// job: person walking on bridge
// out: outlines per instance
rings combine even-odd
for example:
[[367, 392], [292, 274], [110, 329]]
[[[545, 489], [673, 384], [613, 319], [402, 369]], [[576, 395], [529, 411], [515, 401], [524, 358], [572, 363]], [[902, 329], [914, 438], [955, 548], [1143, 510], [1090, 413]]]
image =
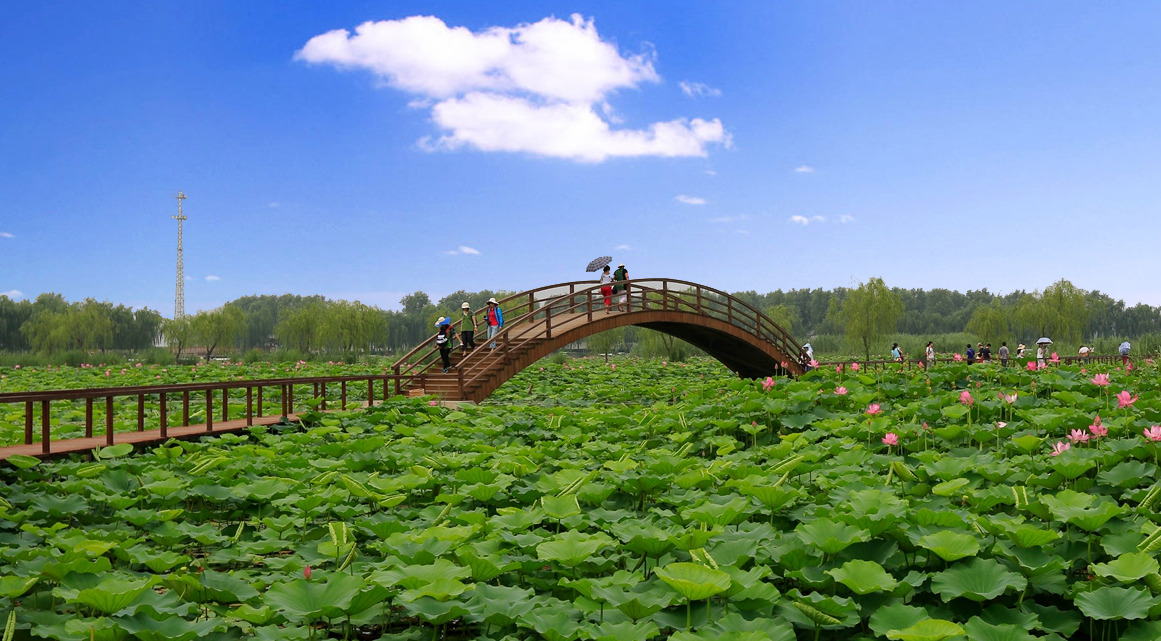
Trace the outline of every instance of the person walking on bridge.
[[460, 338], [462, 350], [462, 354], [466, 356], [472, 350], [476, 348], [474, 341], [474, 334], [477, 328], [477, 324], [468, 301], [461, 304], [462, 314], [462, 318], [460, 326]]
[[437, 333], [435, 337], [435, 343], [439, 350], [440, 356], [442, 363], [442, 372], [447, 373], [451, 366], [450, 359], [450, 355], [452, 347], [452, 342], [455, 335], [455, 331], [451, 326], [451, 319], [446, 317], [440, 317], [436, 324], [437, 329]]
[[613, 278], [610, 272], [610, 268], [606, 265], [603, 269], [603, 271], [599, 281], [601, 285], [600, 291], [603, 297], [606, 314], [611, 313], [611, 308], [613, 289], [612, 283]]
[[[615, 285], [613, 289], [614, 294], [620, 293], [618, 304], [618, 311], [625, 311], [628, 304], [628, 285]], [[626, 281], [630, 279], [624, 263], [620, 263], [617, 270], [613, 274], [613, 281]]]
[[[488, 340], [494, 338], [503, 326], [503, 315], [498, 303], [494, 297], [487, 300], [487, 308], [485, 316], [487, 335]], [[489, 349], [496, 349], [496, 341], [490, 342]]]

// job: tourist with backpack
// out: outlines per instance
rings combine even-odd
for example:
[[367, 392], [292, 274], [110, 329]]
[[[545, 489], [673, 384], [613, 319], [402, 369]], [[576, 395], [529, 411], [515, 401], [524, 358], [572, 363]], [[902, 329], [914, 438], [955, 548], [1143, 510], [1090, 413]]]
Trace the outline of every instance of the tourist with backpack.
[[974, 364], [976, 352], [969, 343], [967, 346], [965, 357], [966, 355], [967, 364], [970, 365]]
[[[614, 285], [613, 292], [615, 294], [620, 293], [617, 307], [619, 311], [625, 311], [628, 303], [628, 285]], [[613, 281], [627, 281], [629, 278], [627, 270], [624, 263], [620, 263], [617, 270], [613, 274]]]
[[451, 366], [450, 359], [450, 355], [455, 332], [450, 323], [450, 318], [444, 317], [440, 317], [436, 324], [437, 329], [437, 333], [435, 337], [435, 344], [439, 351], [442, 363], [442, 372], [447, 373]]

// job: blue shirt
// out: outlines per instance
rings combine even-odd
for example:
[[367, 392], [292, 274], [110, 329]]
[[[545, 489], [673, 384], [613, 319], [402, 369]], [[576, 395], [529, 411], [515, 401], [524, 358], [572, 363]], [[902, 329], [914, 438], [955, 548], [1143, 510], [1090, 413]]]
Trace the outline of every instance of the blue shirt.
[[972, 348], [968, 348], [966, 353], [966, 357], [969, 362], [973, 361], [975, 356], [975, 352]]

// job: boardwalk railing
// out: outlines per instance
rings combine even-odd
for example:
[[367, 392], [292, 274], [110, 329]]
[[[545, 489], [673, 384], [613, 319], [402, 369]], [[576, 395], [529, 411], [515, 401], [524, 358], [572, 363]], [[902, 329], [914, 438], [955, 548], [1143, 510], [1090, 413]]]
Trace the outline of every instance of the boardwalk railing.
[[[507, 360], [512, 350], [529, 340], [539, 338], [552, 339], [554, 329], [583, 315], [589, 324], [605, 313], [603, 285], [594, 281], [579, 281], [548, 286], [509, 296], [499, 301], [505, 317], [504, 326], [493, 339], [486, 339], [486, 310], [476, 311], [478, 329], [477, 348], [456, 368], [461, 396], [491, 371], [487, 344], [497, 342], [497, 348]], [[801, 349], [789, 334], [764, 314], [749, 304], [722, 291], [687, 281], [672, 279], [638, 279], [614, 283], [627, 289], [612, 295], [613, 308], [617, 307], [622, 295], [626, 297], [624, 313], [646, 311], [680, 311], [711, 318], [730, 324], [769, 343], [792, 362]], [[438, 360], [438, 350], [431, 339], [422, 343], [401, 358], [394, 367], [398, 385], [406, 387], [417, 377], [430, 371]], [[460, 320], [452, 325], [459, 331]]]
[[[861, 368], [879, 370], [889, 367], [908, 369], [926, 367], [925, 359], [905, 358], [902, 362], [893, 360], [870, 360], [858, 359], [818, 362], [818, 368], [842, 366], [844, 370], [849, 370], [851, 364], [857, 364]], [[1075, 356], [1059, 357], [1059, 364], [1071, 365], [1076, 364], [1082, 365], [1094, 363], [1104, 363], [1119, 364], [1123, 361], [1121, 355], [1092, 355], [1085, 357]], [[1009, 366], [1018, 366], [1023, 367], [1022, 363], [1036, 360], [1035, 356], [1018, 358], [1010, 358]], [[957, 361], [953, 358], [936, 358], [934, 364], [964, 364], [967, 360]], [[1001, 360], [993, 355], [992, 359], [988, 362], [998, 364]], [[1044, 359], [1050, 365], [1057, 364], [1048, 359]], [[979, 364], [984, 362], [977, 358], [974, 363]], [[1134, 357], [1129, 357], [1130, 362], [1134, 362]]]
[[[146, 403], [156, 398], [161, 439], [167, 438], [170, 425], [170, 405], [180, 403], [180, 426], [190, 426], [190, 405], [204, 403], [205, 432], [213, 432], [215, 410], [219, 411], [222, 421], [230, 420], [230, 393], [244, 389], [244, 410], [245, 425], [253, 425], [254, 419], [266, 416], [287, 416], [295, 412], [295, 386], [311, 386], [311, 399], [319, 399], [319, 409], [327, 409], [327, 384], [339, 385], [338, 403], [345, 410], [348, 402], [348, 387], [356, 385], [366, 385], [366, 397], [369, 404], [374, 402], [376, 383], [381, 384], [381, 398], [389, 396], [389, 381], [397, 381], [397, 376], [388, 374], [244, 380], [200, 383], [0, 393], [0, 404], [24, 403], [24, 445], [34, 444], [35, 406], [39, 405], [41, 454], [49, 454], [52, 450], [51, 404], [56, 402], [85, 400], [85, 438], [92, 438], [94, 431], [94, 404], [103, 405], [105, 445], [113, 445], [117, 398], [136, 397], [136, 424], [138, 433], [146, 430]], [[277, 388], [275, 395], [279, 402], [278, 414], [270, 414], [264, 404], [265, 392]], [[215, 408], [214, 399], [219, 393], [221, 402], [219, 408]]]

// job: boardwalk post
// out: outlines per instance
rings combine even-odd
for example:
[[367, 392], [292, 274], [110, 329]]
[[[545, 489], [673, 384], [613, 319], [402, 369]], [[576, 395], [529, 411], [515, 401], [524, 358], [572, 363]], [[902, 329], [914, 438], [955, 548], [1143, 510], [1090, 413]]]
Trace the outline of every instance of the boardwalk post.
[[86, 399], [85, 428], [85, 438], [92, 438], [93, 426], [93, 397], [87, 397]]
[[287, 407], [287, 385], [283, 383], [280, 387], [281, 403], [281, 415], [284, 419], [288, 416]]
[[213, 394], [212, 390], [206, 389], [205, 414], [206, 419], [205, 428], [205, 432], [212, 432], [213, 424]]
[[382, 398], [385, 402], [389, 397], [389, 390], [388, 381], [385, 377], [382, 381]]
[[225, 422], [229, 420], [228, 412], [229, 388], [223, 388], [222, 393], [222, 421]]
[[50, 401], [44, 400], [41, 404], [41, 437], [42, 443], [41, 445], [42, 453], [47, 454], [50, 452]]
[[257, 417], [263, 417], [263, 386], [257, 386]]
[[145, 398], [144, 394], [139, 394], [137, 400], [137, 432], [144, 432], [144, 404]]
[[27, 401], [25, 408], [25, 444], [30, 446], [33, 442], [33, 401]]
[[372, 406], [374, 402], [374, 380], [369, 378], [367, 382], [368, 386], [368, 390], [367, 397], [368, 407]]
[[112, 446], [114, 443], [114, 396], [108, 396], [105, 398], [106, 402], [105, 414], [106, 424], [106, 446]]
[[253, 388], [248, 386], [246, 388], [246, 426], [253, 426]]
[[326, 411], [326, 385], [325, 381], [319, 384], [320, 386], [321, 398], [322, 398], [320, 406], [322, 411]]
[[286, 387], [287, 387], [287, 410], [286, 415], [288, 416], [294, 412], [293, 408], [294, 406], [294, 387], [293, 383], [289, 383]]
[[341, 390], [340, 397], [341, 409], [344, 410], [346, 409], [346, 380], [340, 382]]
[[189, 411], [190, 395], [188, 390], [183, 390], [182, 407], [182, 426], [189, 426]]
[[160, 436], [164, 439], [168, 437], [167, 414], [167, 396], [165, 392], [161, 392], [159, 395], [159, 408]]

